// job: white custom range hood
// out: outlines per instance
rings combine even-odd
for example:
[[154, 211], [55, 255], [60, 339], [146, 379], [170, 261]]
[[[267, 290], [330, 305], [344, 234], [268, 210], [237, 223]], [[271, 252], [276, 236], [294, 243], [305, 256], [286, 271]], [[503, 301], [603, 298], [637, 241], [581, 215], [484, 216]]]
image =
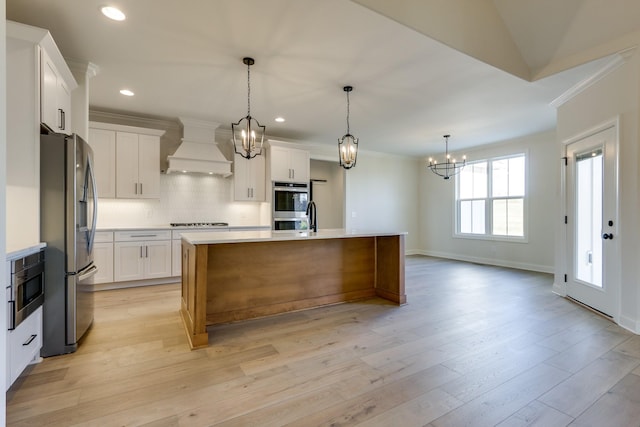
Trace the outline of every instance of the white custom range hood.
[[219, 123], [210, 122], [188, 118], [181, 117], [180, 120], [183, 126], [183, 136], [181, 144], [173, 155], [168, 156], [168, 164], [167, 173], [195, 173], [221, 175], [225, 177], [231, 176], [231, 161], [227, 160], [220, 150], [215, 140], [215, 131]]

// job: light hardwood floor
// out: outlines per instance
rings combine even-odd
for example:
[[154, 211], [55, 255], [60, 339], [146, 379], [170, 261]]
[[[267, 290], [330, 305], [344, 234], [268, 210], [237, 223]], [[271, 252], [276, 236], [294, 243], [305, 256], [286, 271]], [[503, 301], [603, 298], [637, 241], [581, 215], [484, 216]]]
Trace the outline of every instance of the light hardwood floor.
[[94, 326], [76, 353], [47, 359], [27, 371], [8, 392], [7, 421], [9, 426], [135, 426], [325, 426], [569, 426], [640, 426], [640, 338], [551, 292], [552, 279], [550, 275], [423, 257], [407, 257], [406, 268], [407, 305], [399, 307], [380, 299], [325, 307], [209, 328], [209, 348], [190, 352], [178, 313], [180, 292], [178, 284], [98, 292]]

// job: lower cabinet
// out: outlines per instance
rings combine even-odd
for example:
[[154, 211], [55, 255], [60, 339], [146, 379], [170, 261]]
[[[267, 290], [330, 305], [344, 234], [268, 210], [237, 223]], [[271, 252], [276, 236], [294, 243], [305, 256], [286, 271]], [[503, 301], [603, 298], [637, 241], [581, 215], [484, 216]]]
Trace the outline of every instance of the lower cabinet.
[[94, 257], [94, 263], [98, 268], [98, 272], [90, 279], [92, 284], [110, 283], [114, 281], [114, 257], [113, 232], [97, 232], [95, 238], [93, 251]]
[[40, 307], [19, 325], [15, 330], [7, 331], [7, 349], [6, 353], [7, 359], [7, 377], [6, 388], [8, 389], [23, 371], [30, 363], [39, 359], [39, 355], [42, 344], [42, 307]]
[[117, 282], [170, 277], [172, 262], [171, 253], [172, 249], [171, 242], [171, 232], [167, 230], [145, 230], [134, 232], [116, 232], [114, 247], [114, 281]]
[[182, 272], [181, 271], [181, 266], [182, 262], [181, 261], [182, 257], [181, 240], [172, 240], [172, 276], [181, 276]]

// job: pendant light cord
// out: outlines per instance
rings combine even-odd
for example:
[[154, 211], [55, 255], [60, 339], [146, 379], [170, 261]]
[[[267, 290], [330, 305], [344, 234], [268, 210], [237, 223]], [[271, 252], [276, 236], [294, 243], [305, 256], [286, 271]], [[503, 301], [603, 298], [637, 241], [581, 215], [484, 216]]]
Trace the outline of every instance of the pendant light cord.
[[247, 98], [248, 106], [248, 111], [247, 116], [251, 117], [250, 116], [250, 64], [247, 64], [247, 73], [248, 79], [247, 77], [248, 94]]
[[347, 134], [350, 134], [350, 125], [349, 121], [350, 113], [350, 106], [349, 95], [349, 91], [347, 91], [347, 119], [346, 117], [347, 125]]

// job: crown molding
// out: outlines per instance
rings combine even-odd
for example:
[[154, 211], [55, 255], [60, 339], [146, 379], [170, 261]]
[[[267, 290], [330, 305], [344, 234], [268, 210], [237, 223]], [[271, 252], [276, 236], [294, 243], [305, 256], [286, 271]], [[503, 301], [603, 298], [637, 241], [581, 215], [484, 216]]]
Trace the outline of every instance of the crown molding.
[[92, 122], [103, 122], [126, 123], [132, 126], [147, 128], [156, 128], [168, 130], [180, 130], [181, 126], [178, 122], [170, 119], [156, 118], [132, 115], [127, 113], [100, 110], [98, 109], [90, 108], [89, 111], [90, 118]]
[[552, 101], [551, 101], [549, 105], [557, 109], [558, 108], [582, 92], [591, 87], [624, 64], [634, 53], [637, 47], [631, 47], [612, 55], [611, 60], [606, 63], [602, 68], [592, 75], [576, 84], [561, 95]]
[[84, 61], [68, 58], [64, 58], [71, 70], [80, 73], [86, 73], [87, 77], [92, 78], [96, 76], [100, 72], [100, 68], [95, 64], [91, 62]]

